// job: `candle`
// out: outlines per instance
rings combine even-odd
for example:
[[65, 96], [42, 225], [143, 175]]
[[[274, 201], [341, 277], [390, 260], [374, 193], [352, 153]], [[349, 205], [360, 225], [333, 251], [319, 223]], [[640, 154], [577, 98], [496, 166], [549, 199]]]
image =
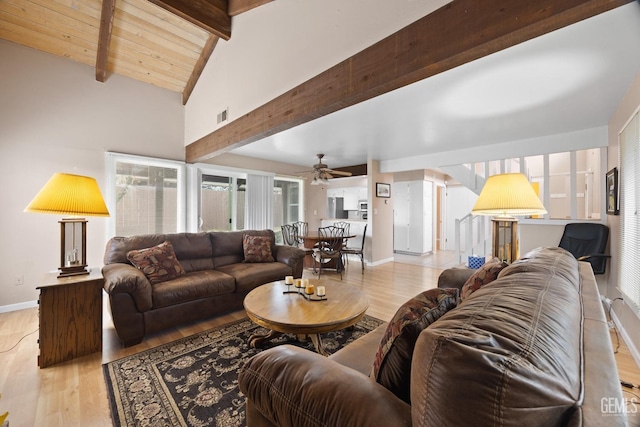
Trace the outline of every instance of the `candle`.
[[305, 290], [306, 293], [310, 295], [312, 295], [314, 292], [314, 285], [306, 285]]
[[295, 287], [300, 288], [302, 287], [302, 279], [295, 279]]
[[294, 281], [293, 276], [285, 276], [285, 284], [290, 285], [294, 283], [293, 281], [293, 279]]
[[302, 282], [303, 287], [307, 287], [309, 284], [309, 280], [308, 278], [304, 278], [303, 277]]
[[316, 290], [316, 295], [319, 295], [317, 296], [322, 297], [326, 295], [325, 288], [324, 286], [318, 286]]

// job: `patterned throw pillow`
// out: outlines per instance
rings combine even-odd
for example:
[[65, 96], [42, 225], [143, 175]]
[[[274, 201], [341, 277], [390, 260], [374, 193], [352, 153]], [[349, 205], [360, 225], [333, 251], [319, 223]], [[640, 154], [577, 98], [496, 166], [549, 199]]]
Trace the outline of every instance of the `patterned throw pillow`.
[[137, 268], [145, 274], [151, 284], [154, 284], [170, 280], [185, 274], [185, 270], [179, 262], [176, 256], [172, 245], [168, 240], [158, 245], [150, 248], [136, 250], [132, 250], [127, 253], [127, 259]]
[[501, 270], [507, 267], [508, 263], [497, 260], [492, 261], [485, 264], [467, 279], [461, 289], [460, 298], [462, 301], [468, 297], [483, 286], [490, 283], [496, 279]]
[[271, 249], [272, 242], [271, 238], [266, 236], [252, 235], [245, 234], [243, 237], [244, 261], [248, 263], [257, 263], [274, 262]]
[[422, 331], [451, 309], [457, 307], [458, 289], [454, 288], [441, 289], [437, 288], [425, 291], [408, 301], [400, 307], [390, 322], [380, 343], [370, 376], [401, 399], [410, 404], [410, 384], [412, 356], [416, 341]]

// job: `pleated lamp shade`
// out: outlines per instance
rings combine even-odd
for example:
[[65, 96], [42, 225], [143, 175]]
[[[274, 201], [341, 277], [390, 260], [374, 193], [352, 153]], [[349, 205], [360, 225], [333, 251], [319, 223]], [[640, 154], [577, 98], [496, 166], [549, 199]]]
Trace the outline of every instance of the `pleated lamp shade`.
[[543, 215], [548, 213], [525, 175], [521, 173], [507, 173], [490, 176], [487, 180], [472, 210], [472, 214], [477, 215], [521, 216], [530, 215]]
[[99, 216], [108, 217], [109, 213], [97, 183], [95, 179], [90, 177], [63, 173], [56, 173], [46, 184], [24, 210], [26, 212], [44, 213], [79, 216]]

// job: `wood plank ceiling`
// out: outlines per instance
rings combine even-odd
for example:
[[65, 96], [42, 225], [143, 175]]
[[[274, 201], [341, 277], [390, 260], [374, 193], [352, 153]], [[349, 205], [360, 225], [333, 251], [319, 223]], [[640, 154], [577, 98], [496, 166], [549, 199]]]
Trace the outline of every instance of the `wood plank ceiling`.
[[88, 65], [96, 68], [96, 80], [104, 82], [112, 72], [174, 91], [182, 94], [182, 102], [186, 103], [219, 38], [229, 39], [231, 32], [231, 17], [266, 3], [272, 0], [151, 0], [0, 0], [0, 38]]

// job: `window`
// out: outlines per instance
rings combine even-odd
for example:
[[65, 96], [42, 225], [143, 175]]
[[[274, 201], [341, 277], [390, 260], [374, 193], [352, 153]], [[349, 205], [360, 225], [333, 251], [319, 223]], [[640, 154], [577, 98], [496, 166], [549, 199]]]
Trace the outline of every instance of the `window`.
[[107, 154], [108, 180], [107, 199], [111, 216], [109, 222], [109, 235], [128, 236], [140, 234], [163, 233], [172, 233], [184, 231], [185, 212], [184, 187], [184, 165], [180, 162], [154, 159], [111, 153]]
[[287, 224], [302, 220], [301, 209], [302, 202], [301, 197], [301, 180], [290, 180], [282, 178], [277, 178], [274, 180], [273, 199], [273, 207], [274, 211], [273, 218], [273, 223], [275, 228], [279, 228], [282, 224]]
[[546, 208], [548, 212], [547, 218], [554, 220], [600, 220], [604, 202], [602, 195], [602, 184], [604, 179], [603, 164], [605, 157], [603, 148], [594, 148], [582, 150], [533, 156], [523, 158], [522, 172], [528, 177]]
[[619, 288], [627, 296], [626, 300], [633, 303], [637, 312], [640, 310], [640, 261], [637, 255], [640, 244], [640, 197], [638, 193], [640, 189], [640, 119], [637, 112], [620, 135], [619, 163], [620, 167], [620, 249], [617, 264]]
[[221, 231], [240, 230], [244, 228], [245, 197], [246, 183], [246, 179], [236, 177], [216, 175], [202, 174], [200, 182], [200, 220], [199, 231]]

